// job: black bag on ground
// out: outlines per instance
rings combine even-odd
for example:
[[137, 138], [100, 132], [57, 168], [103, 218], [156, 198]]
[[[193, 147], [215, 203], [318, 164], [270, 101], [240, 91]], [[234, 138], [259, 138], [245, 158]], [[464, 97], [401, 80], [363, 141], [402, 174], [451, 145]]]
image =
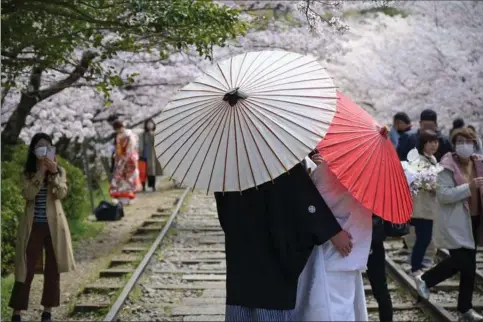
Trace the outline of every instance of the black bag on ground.
[[387, 237], [401, 237], [406, 235], [409, 234], [409, 229], [410, 227], [409, 222], [402, 224], [394, 224], [388, 221], [384, 220], [384, 230]]
[[119, 204], [113, 204], [109, 202], [105, 201], [101, 201], [100, 203], [95, 210], [94, 213], [95, 216], [98, 221], [115, 221], [120, 220], [123, 216], [124, 218], [124, 212], [122, 204], [118, 203]]

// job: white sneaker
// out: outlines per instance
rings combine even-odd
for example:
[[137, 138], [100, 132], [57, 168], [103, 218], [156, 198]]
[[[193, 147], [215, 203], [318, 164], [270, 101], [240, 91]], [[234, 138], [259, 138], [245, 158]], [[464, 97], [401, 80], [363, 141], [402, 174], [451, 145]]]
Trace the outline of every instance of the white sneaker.
[[461, 314], [461, 315], [458, 321], [467, 322], [483, 321], [483, 316], [477, 313], [474, 309], [470, 309], [465, 313]]
[[422, 275], [418, 275], [414, 277], [418, 294], [422, 297], [426, 299], [428, 299], [430, 295], [429, 289], [427, 288], [426, 283], [422, 278]]

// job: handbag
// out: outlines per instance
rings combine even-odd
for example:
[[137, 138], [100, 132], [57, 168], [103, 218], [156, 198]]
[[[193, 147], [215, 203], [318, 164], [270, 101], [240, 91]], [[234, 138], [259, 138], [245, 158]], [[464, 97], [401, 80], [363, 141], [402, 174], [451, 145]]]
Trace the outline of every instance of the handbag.
[[95, 210], [94, 213], [95, 216], [98, 221], [115, 221], [120, 220], [123, 216], [124, 218], [124, 212], [123, 207], [121, 203], [115, 204], [109, 202], [104, 200], [100, 202], [100, 203]]
[[142, 184], [146, 182], [147, 174], [147, 163], [145, 159], [140, 159], [138, 162], [139, 177]]

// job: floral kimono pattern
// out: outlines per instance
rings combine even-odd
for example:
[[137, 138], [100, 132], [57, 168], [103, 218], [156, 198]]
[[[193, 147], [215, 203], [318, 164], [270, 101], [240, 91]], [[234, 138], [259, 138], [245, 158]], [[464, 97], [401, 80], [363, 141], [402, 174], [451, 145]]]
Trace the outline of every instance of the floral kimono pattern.
[[110, 194], [113, 198], [134, 199], [135, 197], [135, 193], [141, 189], [141, 185], [139, 176], [138, 163], [139, 157], [137, 143], [138, 139], [136, 134], [130, 130], [126, 129], [124, 133], [118, 134], [116, 141], [114, 167], [114, 171], [110, 187]]

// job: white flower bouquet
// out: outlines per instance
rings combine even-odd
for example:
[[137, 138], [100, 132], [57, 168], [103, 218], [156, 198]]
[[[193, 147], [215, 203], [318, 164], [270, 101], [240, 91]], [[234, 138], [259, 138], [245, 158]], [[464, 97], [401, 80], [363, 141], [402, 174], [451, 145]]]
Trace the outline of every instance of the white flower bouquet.
[[419, 154], [416, 149], [412, 149], [408, 155], [408, 162], [402, 162], [403, 169], [406, 175], [411, 192], [412, 195], [417, 195], [420, 190], [431, 192], [435, 192], [437, 185], [437, 176], [443, 169], [439, 164], [433, 165], [428, 163], [421, 160]]

